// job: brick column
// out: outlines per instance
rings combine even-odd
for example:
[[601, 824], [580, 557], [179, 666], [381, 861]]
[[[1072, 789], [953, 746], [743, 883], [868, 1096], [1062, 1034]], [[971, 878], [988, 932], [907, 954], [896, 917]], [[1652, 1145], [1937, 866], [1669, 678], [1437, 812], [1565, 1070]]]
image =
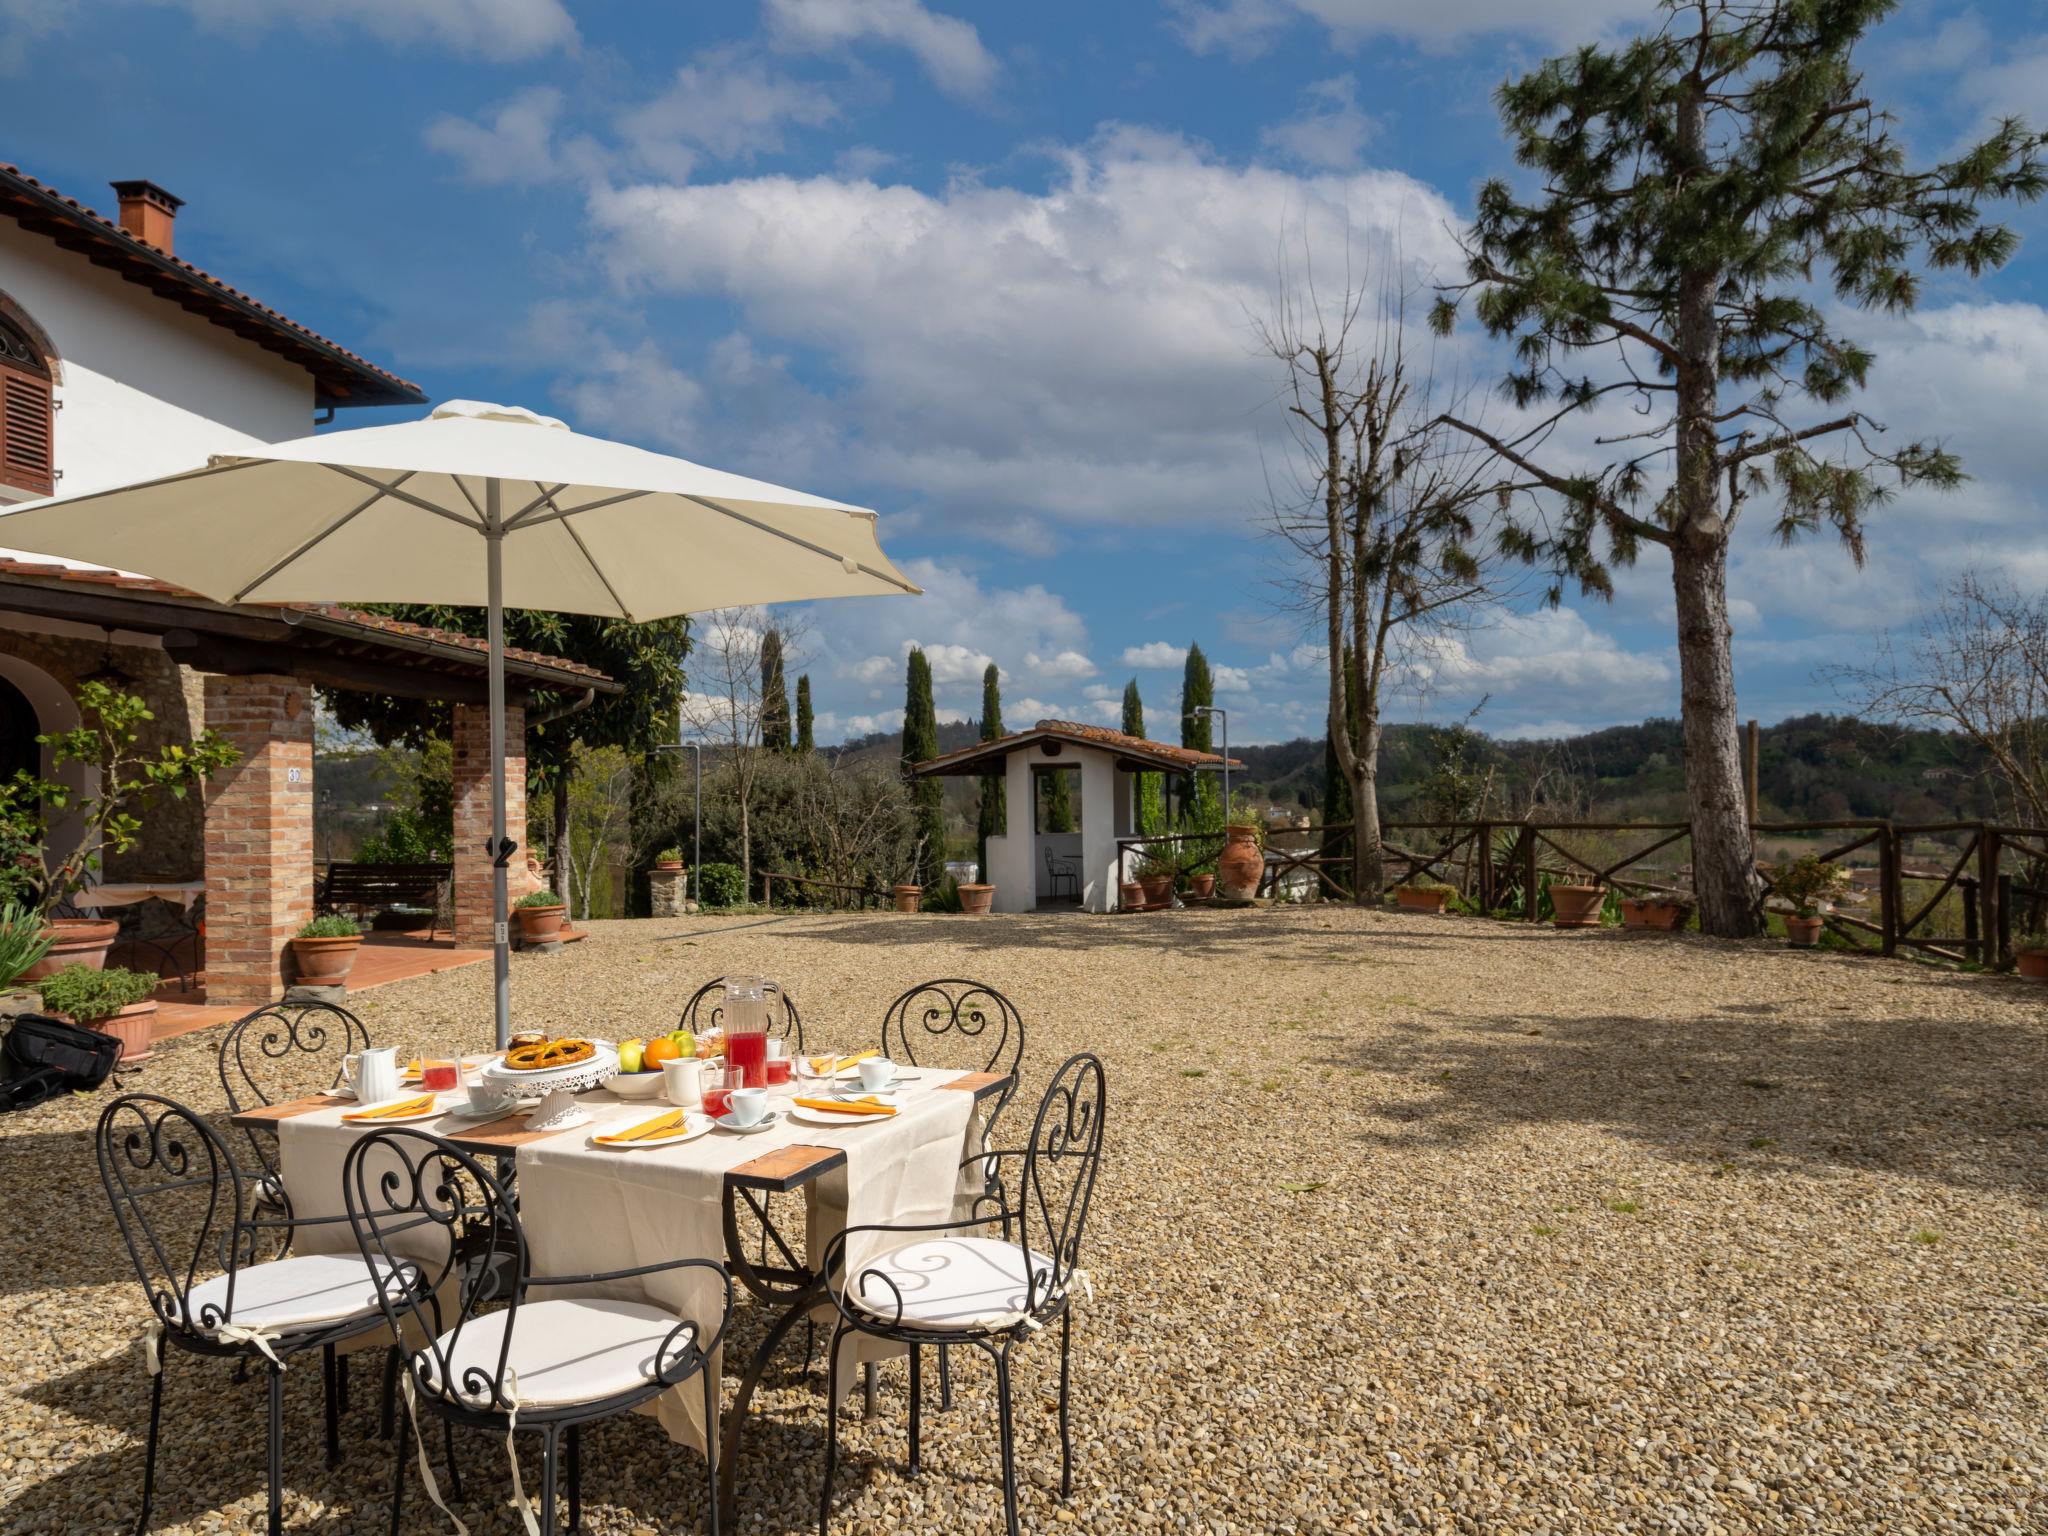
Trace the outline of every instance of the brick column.
[[[488, 947], [492, 942], [492, 865], [485, 852], [491, 833], [491, 769], [488, 710], [484, 705], [456, 704], [452, 710], [454, 939], [459, 946]], [[522, 846], [508, 870], [508, 898], [514, 901], [534, 886], [526, 868], [526, 787], [523, 708], [506, 707], [506, 834]]]
[[259, 1004], [283, 995], [286, 942], [312, 914], [314, 887], [313, 850], [313, 704], [307, 685], [284, 675], [207, 676], [204, 683], [204, 720], [241, 753], [237, 762], [209, 783], [204, 824], [206, 895], [204, 955], [207, 1000], [214, 1003]]

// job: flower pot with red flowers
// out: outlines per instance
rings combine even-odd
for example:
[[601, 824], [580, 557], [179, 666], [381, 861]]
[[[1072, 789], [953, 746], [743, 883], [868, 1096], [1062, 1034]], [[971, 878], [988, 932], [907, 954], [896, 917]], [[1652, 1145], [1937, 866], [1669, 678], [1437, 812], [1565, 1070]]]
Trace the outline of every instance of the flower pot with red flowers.
[[2018, 974], [2024, 978], [2039, 981], [2048, 981], [2048, 933], [2034, 932], [2022, 936], [2015, 942], [2015, 961]]
[[151, 1054], [151, 1036], [157, 1008], [152, 996], [159, 979], [155, 973], [137, 972], [118, 967], [100, 969], [74, 964], [36, 984], [46, 1012], [67, 1018], [80, 1026], [113, 1036], [122, 1043], [121, 1064], [136, 1063]]
[[301, 927], [289, 942], [299, 986], [345, 987], [347, 978], [362, 942], [362, 929], [355, 919], [345, 914], [334, 913], [314, 918]]
[[961, 883], [957, 888], [962, 913], [968, 915], [988, 915], [991, 910], [995, 888], [993, 884], [975, 883]]
[[515, 908], [523, 943], [530, 945], [558, 941], [566, 912], [566, 905], [554, 891], [544, 889], [531, 892], [521, 898]]
[[1419, 877], [1411, 877], [1395, 887], [1393, 892], [1397, 905], [1404, 910], [1442, 914], [1455, 891], [1454, 887], [1446, 883]]
[[1831, 899], [1847, 887], [1848, 873], [1833, 863], [1808, 854], [1780, 866], [1770, 874], [1772, 894], [1791, 905], [1793, 911], [1785, 918], [1788, 941], [1792, 947], [1817, 947], [1825, 910], [1831, 910]]
[[923, 893], [923, 885], [912, 883], [898, 883], [891, 886], [891, 894], [895, 910], [901, 913], [916, 913], [920, 911]]
[[1559, 928], [1591, 928], [1600, 926], [1607, 889], [1598, 883], [1553, 882], [1548, 888], [1553, 908], [1553, 925]]

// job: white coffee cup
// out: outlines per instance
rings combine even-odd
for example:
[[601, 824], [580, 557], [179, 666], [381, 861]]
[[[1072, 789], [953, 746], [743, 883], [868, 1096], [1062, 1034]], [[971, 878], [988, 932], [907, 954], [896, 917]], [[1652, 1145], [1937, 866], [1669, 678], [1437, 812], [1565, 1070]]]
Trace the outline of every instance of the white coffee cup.
[[503, 1085], [478, 1076], [467, 1082], [466, 1108], [470, 1114], [478, 1116], [508, 1113], [517, 1105], [517, 1097], [511, 1090]]
[[871, 1092], [881, 1090], [896, 1077], [895, 1063], [886, 1057], [871, 1057], [863, 1060], [857, 1064], [857, 1074], [862, 1087]]
[[768, 1097], [765, 1089], [752, 1087], [734, 1089], [729, 1096], [729, 1116], [735, 1125], [744, 1128], [758, 1123], [767, 1112]]
[[701, 1107], [703, 1098], [705, 1063], [701, 1058], [689, 1057], [665, 1061], [661, 1064], [665, 1094], [671, 1103], [680, 1108], [693, 1109]]

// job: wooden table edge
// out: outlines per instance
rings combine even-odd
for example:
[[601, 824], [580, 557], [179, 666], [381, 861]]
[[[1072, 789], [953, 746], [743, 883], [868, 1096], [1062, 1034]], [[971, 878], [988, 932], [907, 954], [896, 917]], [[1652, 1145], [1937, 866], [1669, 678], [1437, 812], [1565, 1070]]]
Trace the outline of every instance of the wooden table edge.
[[229, 1117], [229, 1125], [241, 1128], [261, 1128], [286, 1119], [351, 1102], [325, 1095], [315, 1095], [302, 1099], [252, 1107], [232, 1113]]
[[845, 1164], [847, 1160], [846, 1149], [797, 1143], [764, 1154], [727, 1170], [724, 1177], [726, 1185], [781, 1193], [794, 1190]]

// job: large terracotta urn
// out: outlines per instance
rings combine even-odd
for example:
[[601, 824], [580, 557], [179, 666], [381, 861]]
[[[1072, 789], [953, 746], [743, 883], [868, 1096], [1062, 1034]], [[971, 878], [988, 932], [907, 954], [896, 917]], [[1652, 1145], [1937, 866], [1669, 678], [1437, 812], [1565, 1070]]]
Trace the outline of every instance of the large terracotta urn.
[[1218, 860], [1217, 879], [1221, 895], [1228, 900], [1248, 900], [1256, 895], [1264, 870], [1264, 860], [1257, 838], [1257, 828], [1247, 825], [1231, 825], [1226, 828], [1226, 844]]
[[1599, 885], [1562, 882], [1553, 882], [1549, 888], [1553, 909], [1553, 925], [1559, 928], [1588, 928], [1600, 926], [1606, 890]]
[[989, 915], [995, 889], [993, 884], [981, 883], [962, 883], [957, 887], [963, 913], [969, 915]]
[[45, 931], [52, 939], [51, 947], [45, 957], [29, 968], [20, 979], [33, 980], [54, 975], [68, 965], [80, 964], [94, 970], [104, 969], [107, 955], [119, 932], [119, 921], [94, 918], [54, 918], [49, 921]]

